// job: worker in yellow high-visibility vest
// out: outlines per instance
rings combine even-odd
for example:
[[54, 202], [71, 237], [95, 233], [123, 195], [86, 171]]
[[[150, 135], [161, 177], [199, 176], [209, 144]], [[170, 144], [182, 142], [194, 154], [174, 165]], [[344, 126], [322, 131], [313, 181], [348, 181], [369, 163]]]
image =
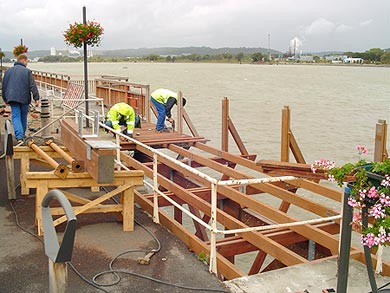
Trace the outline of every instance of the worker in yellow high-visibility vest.
[[[171, 114], [171, 110], [173, 105], [177, 104], [178, 94], [174, 92], [167, 89], [160, 88], [152, 92], [151, 97], [151, 101], [156, 108], [158, 115], [156, 126], [156, 131], [161, 132], [170, 132], [164, 125], [165, 117], [167, 117], [169, 121], [172, 125], [174, 121]], [[183, 96], [183, 107], [186, 103], [186, 100]]]
[[108, 112], [105, 121], [105, 125], [112, 128], [117, 132], [121, 131], [121, 125], [126, 127], [122, 132], [124, 134], [132, 138], [133, 134], [134, 128], [140, 128], [141, 126], [139, 115], [137, 115], [132, 107], [124, 102], [120, 102], [112, 106]]

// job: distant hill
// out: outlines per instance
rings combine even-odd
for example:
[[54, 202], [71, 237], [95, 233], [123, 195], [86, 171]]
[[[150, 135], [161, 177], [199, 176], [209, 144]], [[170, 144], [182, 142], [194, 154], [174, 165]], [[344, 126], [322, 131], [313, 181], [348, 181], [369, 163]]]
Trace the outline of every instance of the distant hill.
[[[206, 55], [214, 55], [228, 53], [232, 54], [236, 54], [241, 52], [245, 54], [251, 54], [259, 52], [262, 53], [268, 53], [268, 49], [264, 48], [249, 48], [245, 47], [233, 48], [226, 47], [222, 48], [213, 48], [202, 46], [204, 47], [183, 47], [179, 48], [173, 47], [149, 48], [128, 49], [116, 50], [95, 50], [94, 55], [104, 56], [111, 57], [140, 57], [147, 56], [153, 54], [164, 56], [169, 56], [189, 55], [193, 54]], [[271, 49], [271, 54], [282, 54], [279, 51]]]
[[[249, 48], [245, 47], [233, 48], [226, 47], [222, 48], [213, 48], [202, 46], [204, 47], [172, 47], [150, 48], [126, 49], [109, 50], [105, 50], [93, 49], [93, 53], [95, 56], [110, 57], [140, 57], [147, 56], [153, 54], [164, 56], [169, 56], [189, 55], [193, 54], [206, 55], [214, 55], [221, 54], [225, 53], [236, 54], [241, 52], [245, 54], [251, 54], [259, 52], [267, 54], [269, 49], [263, 48]], [[29, 58], [33, 59], [33, 58], [46, 56], [50, 55], [50, 50], [38, 50], [36, 51], [29, 51], [28, 54]], [[9, 52], [5, 52], [7, 58], [14, 58], [12, 52], [7, 51]], [[279, 51], [271, 49], [270, 52], [272, 54], [283, 54]], [[59, 49], [57, 50], [63, 52], [64, 50]], [[81, 52], [83, 51], [79, 50]]]

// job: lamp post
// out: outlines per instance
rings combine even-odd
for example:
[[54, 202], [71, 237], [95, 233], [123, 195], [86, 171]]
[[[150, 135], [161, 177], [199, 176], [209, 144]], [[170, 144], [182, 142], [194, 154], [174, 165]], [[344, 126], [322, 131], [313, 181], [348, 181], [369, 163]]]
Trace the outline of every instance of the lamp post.
[[[85, 106], [86, 116], [90, 115], [89, 114], [88, 92], [88, 78], [87, 59], [87, 46], [86, 41], [83, 42], [84, 58], [84, 82], [85, 102]], [[83, 24], [85, 24], [87, 23], [86, 18], [86, 8], [84, 5], [83, 10]], [[89, 120], [87, 117], [86, 122], [86, 127], [89, 128]]]
[[0, 50], [0, 81], [2, 81], [3, 68], [2, 61], [2, 60], [4, 53], [3, 54], [1, 47]]

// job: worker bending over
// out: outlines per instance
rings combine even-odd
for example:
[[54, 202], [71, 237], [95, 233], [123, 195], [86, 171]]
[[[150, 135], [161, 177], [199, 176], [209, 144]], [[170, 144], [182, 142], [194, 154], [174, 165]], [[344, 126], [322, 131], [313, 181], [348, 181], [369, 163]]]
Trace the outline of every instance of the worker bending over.
[[[151, 96], [151, 100], [153, 104], [156, 108], [158, 115], [156, 126], [156, 131], [161, 132], [169, 132], [169, 130], [164, 126], [165, 117], [169, 118], [167, 120], [172, 124], [174, 123], [174, 119], [172, 118], [171, 111], [173, 105], [177, 104], [178, 94], [174, 92], [167, 89], [160, 88], [152, 92]], [[183, 107], [186, 103], [186, 100], [183, 96]]]
[[124, 102], [120, 102], [112, 106], [108, 112], [105, 121], [105, 125], [112, 128], [117, 132], [121, 131], [121, 125], [126, 127], [122, 132], [125, 135], [132, 137], [133, 135], [134, 128], [140, 128], [141, 126], [139, 115], [137, 115], [132, 107]]

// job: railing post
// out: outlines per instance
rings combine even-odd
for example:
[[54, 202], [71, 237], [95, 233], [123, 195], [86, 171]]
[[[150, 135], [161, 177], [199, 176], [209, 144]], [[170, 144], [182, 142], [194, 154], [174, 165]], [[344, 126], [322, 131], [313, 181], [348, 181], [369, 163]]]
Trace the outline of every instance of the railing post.
[[181, 91], [179, 91], [178, 99], [177, 104], [177, 121], [178, 119], [177, 129], [176, 131], [181, 134], [183, 133], [183, 96]]
[[284, 106], [284, 108], [282, 111], [282, 119], [281, 140], [281, 161], [284, 162], [289, 162], [289, 147], [290, 143], [289, 139], [290, 125], [290, 110], [288, 106]]
[[217, 220], [217, 184], [215, 183], [211, 183], [211, 219], [210, 252], [210, 258], [209, 271], [217, 276], [217, 261], [216, 242]]
[[158, 200], [158, 191], [157, 193], [158, 187], [158, 157], [157, 153], [154, 153], [153, 156], [153, 201], [153, 221], [156, 223], [160, 223], [159, 220]]
[[229, 121], [229, 101], [227, 97], [224, 97], [224, 98], [222, 102], [222, 125], [221, 144], [221, 150], [222, 150], [226, 152], [228, 151], [228, 143], [229, 127], [228, 129]]
[[374, 154], [374, 161], [377, 162], [383, 162], [383, 161], [387, 156], [386, 146], [387, 134], [387, 124], [385, 120], [378, 120], [378, 122], [376, 125], [375, 139]]

